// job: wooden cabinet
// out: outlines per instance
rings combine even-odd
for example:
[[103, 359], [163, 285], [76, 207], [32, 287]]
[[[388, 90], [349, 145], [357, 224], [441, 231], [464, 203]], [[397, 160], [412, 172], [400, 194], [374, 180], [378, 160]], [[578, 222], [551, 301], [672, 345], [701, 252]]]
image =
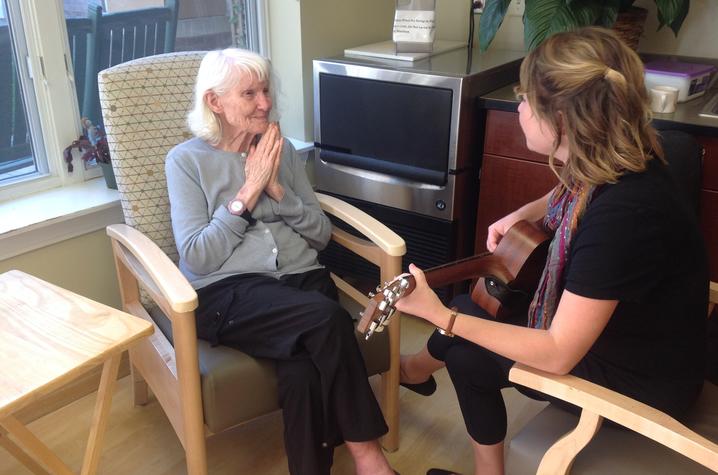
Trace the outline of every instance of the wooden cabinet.
[[705, 152], [702, 171], [702, 187], [700, 209], [701, 228], [706, 242], [709, 258], [711, 280], [718, 281], [718, 137], [698, 137], [698, 141], [704, 146]]
[[[520, 128], [517, 113], [494, 110], [488, 110], [487, 114], [484, 152], [481, 173], [475, 245], [476, 253], [485, 251], [487, 228], [490, 224], [522, 205], [545, 194], [557, 183], [557, 178], [549, 168], [546, 157], [532, 152], [526, 148], [524, 136]], [[711, 280], [718, 281], [718, 137], [697, 137], [698, 141], [704, 146], [706, 152], [703, 161], [700, 212], [700, 224], [708, 249]]]
[[489, 110], [487, 114], [483, 161], [481, 170], [475, 246], [475, 253], [484, 252], [486, 248], [487, 228], [492, 223], [526, 203], [542, 196], [555, 186], [558, 180], [548, 165], [547, 157], [533, 152], [526, 148], [524, 136], [519, 124], [517, 113], [493, 110]]

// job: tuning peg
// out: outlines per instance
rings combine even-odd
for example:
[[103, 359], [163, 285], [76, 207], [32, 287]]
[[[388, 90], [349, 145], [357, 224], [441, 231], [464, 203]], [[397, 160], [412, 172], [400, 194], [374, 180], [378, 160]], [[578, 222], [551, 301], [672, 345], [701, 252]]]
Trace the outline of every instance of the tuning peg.
[[371, 298], [369, 299], [374, 298], [375, 295], [377, 295], [373, 292], [369, 292], [368, 295], [368, 297]]

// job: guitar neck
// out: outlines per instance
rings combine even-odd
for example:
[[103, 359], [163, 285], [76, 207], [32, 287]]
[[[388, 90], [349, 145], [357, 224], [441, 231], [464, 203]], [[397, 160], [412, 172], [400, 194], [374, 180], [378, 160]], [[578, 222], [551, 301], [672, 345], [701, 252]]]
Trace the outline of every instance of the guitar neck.
[[459, 260], [451, 263], [438, 266], [425, 270], [425, 276], [430, 287], [436, 288], [451, 284], [484, 276], [492, 271], [490, 269], [500, 264], [496, 258], [489, 252], [485, 252], [480, 254]]

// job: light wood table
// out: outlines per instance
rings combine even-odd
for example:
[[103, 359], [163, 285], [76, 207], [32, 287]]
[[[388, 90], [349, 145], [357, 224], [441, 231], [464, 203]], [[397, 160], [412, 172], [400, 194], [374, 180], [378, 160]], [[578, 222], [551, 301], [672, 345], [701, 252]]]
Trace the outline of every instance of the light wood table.
[[153, 330], [151, 323], [78, 295], [19, 271], [13, 270], [0, 275], [0, 444], [35, 474], [55, 473], [65, 475], [73, 473], [65, 463], [13, 416], [16, 412], [44, 395], [57, 389], [102, 363], [103, 368], [81, 474], [88, 475], [96, 472], [122, 352], [138, 340], [151, 334]]

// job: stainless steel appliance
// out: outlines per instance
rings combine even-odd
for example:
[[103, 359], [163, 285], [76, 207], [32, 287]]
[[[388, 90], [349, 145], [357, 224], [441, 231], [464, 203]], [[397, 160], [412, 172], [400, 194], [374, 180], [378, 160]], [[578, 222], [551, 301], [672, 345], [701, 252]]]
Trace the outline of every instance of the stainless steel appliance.
[[460, 209], [456, 202], [462, 176], [478, 168], [480, 154], [477, 149], [482, 131], [476, 100], [480, 95], [516, 80], [523, 52], [493, 51], [482, 54], [475, 50], [470, 58], [465, 48], [414, 62], [382, 60], [345, 56], [314, 61], [314, 127], [316, 183], [319, 189], [447, 220], [457, 219]]
[[[407, 240], [407, 262], [413, 262], [426, 267], [466, 255], [472, 251], [483, 128], [483, 115], [476, 102], [479, 96], [516, 80], [523, 52], [493, 51], [468, 55], [467, 47], [413, 62], [345, 56], [314, 61], [314, 174], [317, 191], [338, 195], [380, 219]], [[343, 265], [346, 256], [335, 256], [328, 265], [332, 268]], [[354, 273], [360, 267], [356, 262], [348, 265]]]

